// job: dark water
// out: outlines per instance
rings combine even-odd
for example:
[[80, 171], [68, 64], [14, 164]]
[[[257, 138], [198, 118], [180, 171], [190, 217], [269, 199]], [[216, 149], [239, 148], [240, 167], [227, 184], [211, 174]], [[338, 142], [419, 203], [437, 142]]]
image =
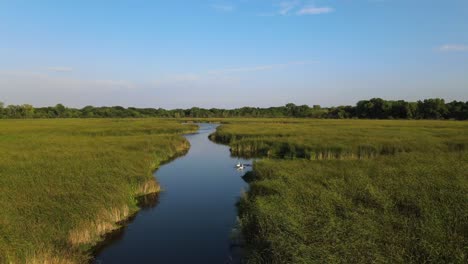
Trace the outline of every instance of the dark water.
[[[200, 128], [198, 133], [186, 135], [191, 145], [189, 152], [184, 156], [162, 166], [155, 174], [164, 191], [148, 203], [153, 205], [142, 209], [122, 232], [114, 235], [113, 241], [96, 255], [96, 263], [235, 263], [239, 261], [238, 253], [239, 249], [232, 245], [231, 234], [236, 222], [236, 211], [235, 204], [239, 198], [242, 189], [246, 188], [246, 184], [241, 177], [250, 167], [241, 172], [233, 168], [239, 159], [230, 157], [229, 147], [222, 145], [215, 144], [208, 139], [208, 135], [216, 130], [216, 125], [210, 124], [199, 124]], [[244, 159], [240, 162], [250, 163]]]

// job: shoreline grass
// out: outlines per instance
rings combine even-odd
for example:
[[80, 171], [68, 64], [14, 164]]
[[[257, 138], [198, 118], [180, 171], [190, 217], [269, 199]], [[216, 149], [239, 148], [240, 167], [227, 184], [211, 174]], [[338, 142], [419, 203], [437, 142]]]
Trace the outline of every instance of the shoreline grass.
[[159, 187], [152, 174], [161, 163], [188, 150], [189, 144], [180, 134], [196, 130], [195, 126], [183, 125], [174, 120], [149, 119], [145, 120], [120, 119], [100, 120], [0, 120], [0, 201], [0, 259], [0, 263], [81, 263], [90, 260], [89, 251], [102, 237], [106, 233], [118, 227], [117, 223], [125, 219], [138, 210], [136, 196], [159, 191]]

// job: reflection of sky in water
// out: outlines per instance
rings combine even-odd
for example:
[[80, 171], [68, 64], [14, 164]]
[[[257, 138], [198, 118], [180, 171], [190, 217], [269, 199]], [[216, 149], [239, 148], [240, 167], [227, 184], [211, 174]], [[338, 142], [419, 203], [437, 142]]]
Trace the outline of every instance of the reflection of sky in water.
[[[229, 237], [231, 230], [235, 224], [236, 214], [235, 204], [239, 197], [242, 189], [246, 188], [246, 183], [240, 178], [249, 168], [239, 171], [234, 168], [239, 159], [230, 157], [229, 147], [209, 142], [208, 135], [214, 132], [217, 125], [211, 124], [201, 124], [199, 133], [186, 136], [192, 145], [187, 155], [163, 166], [156, 172], [156, 176], [164, 191], [160, 196], [158, 205], [148, 210], [141, 211], [134, 220], [127, 228], [121, 239], [113, 243], [98, 256], [98, 261], [104, 263], [226, 263], [230, 255], [229, 246]], [[245, 159], [240, 162], [250, 163]]]

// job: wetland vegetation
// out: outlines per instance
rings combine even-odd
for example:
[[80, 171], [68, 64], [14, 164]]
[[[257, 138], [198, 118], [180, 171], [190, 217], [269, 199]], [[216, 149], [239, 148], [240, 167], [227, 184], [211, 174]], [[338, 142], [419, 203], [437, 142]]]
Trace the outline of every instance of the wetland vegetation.
[[234, 120], [222, 126], [211, 136], [213, 140], [230, 145], [232, 154], [253, 157], [263, 157], [245, 177], [250, 184], [250, 189], [239, 202], [240, 224], [246, 241], [247, 263], [466, 263], [468, 242], [468, 209], [466, 205], [468, 201], [468, 122], [428, 121], [315, 120], [295, 119], [251, 119], [247, 120]]
[[0, 120], [0, 251], [0, 263], [80, 263], [88, 261], [90, 249], [101, 240], [104, 234], [119, 227], [119, 222], [127, 218], [138, 210], [137, 197], [145, 194], [159, 192], [159, 187], [152, 174], [161, 162], [165, 161], [188, 150], [189, 144], [180, 134], [197, 130], [195, 125], [183, 125], [173, 120], [149, 119], [55, 119], [53, 120]]
[[180, 135], [197, 129], [195, 125], [181, 125], [182, 121], [224, 122], [209, 139], [230, 146], [232, 156], [261, 158], [244, 178], [251, 186], [238, 202], [239, 222], [246, 244], [245, 262], [252, 263], [463, 263], [467, 261], [468, 183], [468, 123], [464, 121], [406, 120], [330, 120], [287, 118], [176, 119], [96, 119], [0, 120], [0, 208], [0, 263], [81, 263], [89, 261], [91, 249], [109, 232], [119, 227], [119, 223], [139, 210], [137, 196], [160, 191], [152, 173], [162, 162], [187, 151], [190, 144]]

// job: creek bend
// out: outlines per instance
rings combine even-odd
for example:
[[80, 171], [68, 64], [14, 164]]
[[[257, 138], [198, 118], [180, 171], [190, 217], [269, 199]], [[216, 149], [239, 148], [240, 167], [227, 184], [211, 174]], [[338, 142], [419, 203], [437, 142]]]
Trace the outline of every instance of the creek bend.
[[232, 231], [236, 224], [237, 211], [235, 205], [238, 200], [242, 190], [248, 188], [241, 176], [251, 168], [247, 167], [242, 171], [236, 170], [235, 165], [238, 161], [245, 163], [251, 163], [250, 161], [231, 157], [228, 146], [217, 144], [208, 139], [209, 134], [215, 132], [217, 125], [201, 123], [197, 133], [185, 135], [191, 146], [187, 154], [162, 166], [156, 171], [155, 175], [163, 190], [154, 200], [149, 203], [153, 206], [144, 206], [130, 222], [102, 248], [98, 251], [93, 263], [240, 263], [239, 248], [231, 243]]

